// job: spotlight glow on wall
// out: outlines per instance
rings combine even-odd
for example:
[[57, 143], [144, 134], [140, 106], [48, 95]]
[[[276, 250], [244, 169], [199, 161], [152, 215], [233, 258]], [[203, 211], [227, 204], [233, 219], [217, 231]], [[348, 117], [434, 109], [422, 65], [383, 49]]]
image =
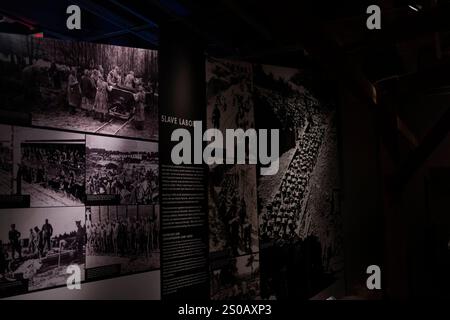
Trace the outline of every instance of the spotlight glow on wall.
[[412, 5], [408, 5], [409, 8], [414, 11], [419, 12], [419, 11], [421, 8], [422, 7], [418, 5], [416, 6]]

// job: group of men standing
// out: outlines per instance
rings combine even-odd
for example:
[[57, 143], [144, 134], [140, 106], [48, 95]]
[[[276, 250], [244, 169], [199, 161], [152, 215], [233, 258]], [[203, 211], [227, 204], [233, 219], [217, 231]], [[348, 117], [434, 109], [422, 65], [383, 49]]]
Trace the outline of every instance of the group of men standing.
[[130, 71], [123, 77], [118, 66], [114, 66], [110, 72], [105, 76], [103, 68], [101, 65], [96, 68], [86, 69], [80, 74], [76, 67], [71, 68], [68, 78], [67, 96], [69, 105], [73, 114], [78, 108], [84, 109], [87, 115], [93, 114], [93, 118], [104, 122], [108, 120], [110, 107], [109, 94], [114, 88], [119, 88], [123, 90], [128, 90], [132, 93], [135, 104], [130, 107], [136, 129], [142, 130], [145, 117], [146, 93], [141, 79], [135, 77], [134, 71]]
[[52, 225], [48, 221], [48, 219], [46, 219], [44, 224], [40, 230], [36, 225], [33, 229], [30, 229], [29, 244], [29, 252], [34, 254], [38, 253], [41, 257], [52, 248], [51, 241], [53, 234], [53, 229]]
[[[30, 234], [28, 240], [28, 253], [42, 256], [52, 248], [51, 241], [53, 234], [53, 228], [47, 218], [41, 229], [36, 226], [30, 229]], [[18, 231], [15, 224], [11, 224], [9, 232], [8, 231], [9, 246], [11, 253], [11, 259], [14, 260], [17, 258], [21, 260], [23, 256], [22, 235], [20, 231]], [[5, 248], [1, 240], [0, 243], [0, 275], [5, 272], [7, 267], [6, 262], [8, 258], [7, 250]]]
[[87, 224], [87, 230], [88, 254], [93, 255], [132, 256], [144, 256], [148, 258], [152, 256], [152, 252], [159, 248], [159, 223], [158, 218], [155, 214], [154, 218], [148, 217], [144, 217], [133, 219], [131, 218], [115, 220], [108, 220], [104, 222], [98, 222]]
[[[79, 221], [75, 221], [77, 229], [69, 234], [65, 233], [54, 237], [54, 229], [51, 223], [46, 219], [40, 230], [38, 226], [30, 229], [28, 239], [22, 238], [22, 233], [16, 228], [16, 224], [11, 224], [8, 233], [8, 237], [9, 243], [5, 245], [0, 239], [0, 280], [7, 273], [13, 272], [16, 267], [26, 260], [31, 259], [39, 259], [47, 257], [49, 253], [51, 253], [53, 248], [58, 247], [60, 250], [69, 248], [74, 250], [78, 259], [83, 259], [84, 255], [84, 248], [86, 241], [86, 231], [84, 225]], [[18, 264], [13, 262], [20, 262]]]

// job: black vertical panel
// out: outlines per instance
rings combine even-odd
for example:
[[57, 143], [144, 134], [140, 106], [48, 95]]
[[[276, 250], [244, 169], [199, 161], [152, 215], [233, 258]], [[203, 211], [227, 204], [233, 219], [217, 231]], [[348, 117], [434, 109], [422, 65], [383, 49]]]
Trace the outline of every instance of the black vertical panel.
[[[205, 87], [205, 63], [203, 46], [200, 40], [184, 25], [172, 22], [161, 26], [159, 70], [160, 78], [160, 147], [161, 235], [162, 299], [209, 299], [208, 260], [208, 230], [207, 209], [206, 168], [203, 164], [176, 166], [171, 161], [171, 151], [176, 142], [171, 142], [171, 133], [178, 128], [188, 129], [191, 134], [193, 146], [194, 140], [193, 127], [185, 124], [191, 121], [201, 121], [205, 124], [206, 110]], [[196, 181], [196, 188], [192, 188], [183, 182], [190, 179]], [[197, 222], [192, 226], [192, 219]], [[176, 120], [177, 124], [170, 121]], [[181, 187], [186, 189], [176, 189]]]
[[381, 268], [382, 289], [386, 273], [383, 262], [384, 230], [381, 197], [381, 184], [380, 165], [378, 115], [377, 110], [356, 98], [344, 86], [340, 86], [339, 127], [341, 141], [340, 146], [343, 194], [342, 208], [344, 215], [345, 276], [348, 295], [358, 295], [366, 298], [382, 293], [378, 290], [367, 290], [366, 281], [370, 275], [365, 272], [370, 265], [377, 265]]

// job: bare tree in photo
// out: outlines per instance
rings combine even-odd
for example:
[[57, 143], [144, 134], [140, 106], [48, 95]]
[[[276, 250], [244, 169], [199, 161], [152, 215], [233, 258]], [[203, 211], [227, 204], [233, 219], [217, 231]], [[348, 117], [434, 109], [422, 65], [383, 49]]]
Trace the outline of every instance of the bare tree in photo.
[[[120, 136], [144, 138], [158, 140], [158, 85], [157, 52], [150, 50], [80, 42], [74, 42], [1, 34], [0, 39], [0, 68], [3, 72], [0, 78], [0, 110], [4, 110], [31, 114], [33, 125], [107, 134]], [[96, 104], [95, 97], [101, 89], [104, 82], [108, 82], [108, 89], [101, 107]], [[114, 77], [116, 81], [110, 81]]]

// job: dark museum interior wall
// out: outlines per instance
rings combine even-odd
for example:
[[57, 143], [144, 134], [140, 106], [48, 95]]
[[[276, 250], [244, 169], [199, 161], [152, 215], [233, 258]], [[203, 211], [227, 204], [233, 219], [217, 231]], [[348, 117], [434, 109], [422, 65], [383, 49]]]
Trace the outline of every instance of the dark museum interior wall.
[[[158, 50], [162, 55], [159, 61], [160, 75], [160, 85], [159, 96], [161, 115], [175, 115], [181, 119], [204, 121], [205, 111], [205, 89], [204, 72], [205, 60], [203, 42], [199, 40], [197, 36], [176, 22], [160, 25], [161, 35]], [[6, 299], [27, 299], [31, 300], [50, 299], [81, 299], [85, 300], [110, 299], [131, 299], [136, 300], [145, 299], [156, 300], [161, 299], [161, 292], [164, 298], [177, 298], [177, 295], [166, 295], [163, 288], [167, 282], [164, 273], [171, 270], [164, 270], [164, 258], [162, 258], [161, 271], [146, 272], [88, 283], [84, 283], [81, 290], [68, 290], [64, 287], [14, 296]], [[160, 140], [165, 141], [166, 148], [160, 148], [160, 158], [161, 164], [172, 164], [170, 155], [171, 149], [169, 143], [171, 134], [176, 126], [160, 123]], [[198, 296], [209, 299], [208, 280], [201, 285], [193, 287], [178, 293], [178, 298], [186, 296]], [[196, 236], [200, 237], [207, 247], [208, 228], [206, 223], [196, 231]], [[162, 239], [164, 236], [164, 218], [162, 218]], [[206, 275], [208, 271], [208, 266], [206, 262], [204, 269]], [[164, 251], [164, 242], [163, 240], [162, 256]], [[161, 205], [168, 205], [162, 200]], [[204, 256], [207, 257], [207, 252], [203, 252]], [[163, 216], [165, 211], [162, 209]]]
[[[411, 297], [448, 297], [447, 289], [450, 281], [446, 271], [449, 264], [447, 249], [449, 237], [448, 198], [449, 182], [450, 140], [447, 135], [450, 124], [448, 113], [448, 92], [436, 92], [436, 88], [448, 87], [448, 51], [436, 45], [436, 32], [417, 32], [421, 24], [399, 1], [382, 1], [389, 8], [394, 8], [387, 18], [387, 30], [372, 36], [361, 30], [364, 20], [364, 3], [353, 4], [352, 10], [344, 6], [333, 15], [332, 8], [321, 15], [319, 20], [313, 22], [314, 4], [291, 8], [285, 1], [274, 7], [260, 4], [262, 14], [253, 20], [246, 20], [246, 28], [238, 38], [240, 24], [231, 31], [223, 27], [216, 32], [236, 37], [236, 41], [227, 47], [229, 51], [216, 49], [220, 46], [220, 41], [213, 41], [209, 49], [221, 52], [223, 56], [241, 57], [244, 61], [302, 67], [306, 52], [318, 71], [318, 82], [338, 97], [342, 189], [342, 208], [344, 216], [345, 256], [345, 295], [372, 298], [404, 299]], [[144, 292], [134, 292], [134, 285], [145, 283], [146, 273], [107, 281], [130, 293], [130, 298], [146, 297]], [[381, 294], [368, 291], [365, 286], [367, 265], [379, 264], [383, 272]], [[119, 39], [90, 39], [88, 30], [75, 38], [96, 41], [108, 41], [141, 47], [153, 47], [141, 32], [128, 39], [118, 35]], [[65, 289], [57, 289], [26, 296], [32, 298], [50, 296], [56, 297]], [[431, 23], [440, 33], [437, 37], [448, 38], [448, 26], [438, 19], [442, 24]], [[268, 48], [272, 45], [275, 49], [267, 53], [254, 43], [265, 36]], [[377, 84], [375, 97], [371, 82], [395, 75], [393, 79]], [[203, 24], [208, 34], [215, 32], [214, 23], [209, 20]], [[416, 27], [408, 35], [401, 26], [405, 21]], [[424, 13], [424, 20], [429, 22], [437, 15], [431, 10]], [[88, 284], [105, 288], [108, 282]], [[352, 17], [345, 25], [339, 18]], [[284, 19], [270, 19], [269, 13]], [[87, 290], [97, 298], [95, 289]], [[244, 47], [239, 54], [234, 48]], [[445, 6], [440, 12], [449, 12]], [[251, 36], [255, 30], [258, 37]], [[10, 13], [18, 8], [9, 8]], [[203, 15], [199, 8], [198, 16]], [[66, 6], [61, 2], [61, 9]]]
[[379, 142], [378, 129], [376, 122], [376, 112], [366, 103], [359, 101], [344, 88], [340, 88], [340, 96], [339, 111], [340, 119], [339, 126], [341, 137], [341, 158], [343, 191], [342, 192], [342, 205], [344, 224], [345, 263], [346, 288], [348, 295], [364, 296], [371, 295], [370, 291], [366, 289], [365, 281], [367, 277], [364, 266], [375, 265], [383, 266], [380, 246], [383, 242], [383, 234], [379, 204], [380, 195], [379, 160], [377, 146]]

